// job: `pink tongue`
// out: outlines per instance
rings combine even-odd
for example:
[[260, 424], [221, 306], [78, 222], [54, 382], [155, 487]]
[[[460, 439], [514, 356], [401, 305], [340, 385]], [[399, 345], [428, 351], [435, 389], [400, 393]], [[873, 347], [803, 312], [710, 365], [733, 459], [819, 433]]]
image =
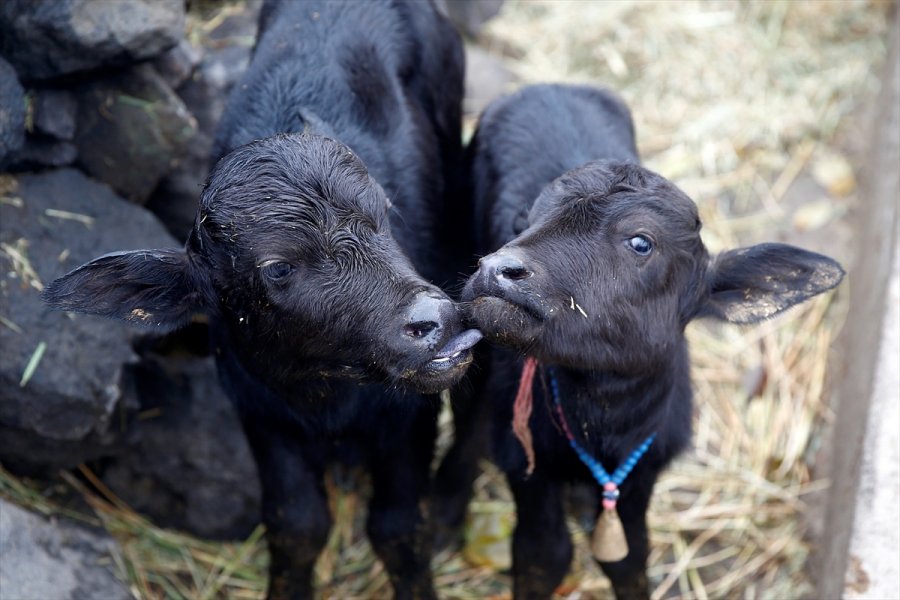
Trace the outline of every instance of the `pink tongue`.
[[469, 329], [450, 339], [446, 345], [436, 354], [434, 358], [445, 358], [464, 350], [466, 350], [474, 346], [477, 342], [481, 340], [483, 336], [479, 330], [475, 329]]

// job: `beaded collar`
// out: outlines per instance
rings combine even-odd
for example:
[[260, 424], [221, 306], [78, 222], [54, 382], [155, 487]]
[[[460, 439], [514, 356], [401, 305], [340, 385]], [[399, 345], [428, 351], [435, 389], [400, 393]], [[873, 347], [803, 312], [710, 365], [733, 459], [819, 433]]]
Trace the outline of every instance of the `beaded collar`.
[[593, 458], [576, 440], [568, 424], [561, 405], [558, 383], [553, 370], [548, 369], [554, 407], [567, 440], [580, 459], [588, 468], [594, 478], [603, 489], [603, 507], [607, 510], [615, 510], [619, 493], [618, 489], [643, 455], [647, 452], [656, 436], [655, 432], [649, 435], [626, 459], [611, 475], [607, 472], [600, 462]]
[[[547, 368], [554, 407], [561, 428], [570, 445], [602, 489], [602, 509], [593, 533], [591, 547], [594, 557], [600, 562], [614, 562], [622, 560], [628, 555], [628, 546], [623, 527], [617, 512], [617, 502], [620, 494], [619, 487], [653, 443], [657, 433], [649, 435], [610, 476], [600, 462], [593, 458], [588, 451], [577, 442], [567, 421], [560, 400], [559, 386], [553, 368]], [[522, 446], [527, 459], [526, 476], [531, 476], [535, 466], [535, 457], [532, 438], [528, 422], [532, 411], [532, 399], [533, 379], [538, 367], [537, 359], [526, 356], [513, 409], [512, 429]]]

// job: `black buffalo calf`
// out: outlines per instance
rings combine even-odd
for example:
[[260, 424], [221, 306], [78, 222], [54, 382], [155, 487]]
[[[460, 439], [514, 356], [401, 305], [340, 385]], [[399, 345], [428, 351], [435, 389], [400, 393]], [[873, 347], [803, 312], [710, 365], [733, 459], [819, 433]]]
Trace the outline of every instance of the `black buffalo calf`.
[[455, 304], [431, 282], [447, 282], [460, 268], [439, 247], [452, 208], [450, 202], [461, 157], [460, 128], [463, 61], [460, 37], [428, 2], [266, 2], [260, 16], [260, 36], [248, 72], [229, 100], [217, 138], [218, 161], [202, 194], [195, 224], [184, 249], [125, 252], [100, 257], [52, 283], [43, 296], [54, 307], [117, 318], [167, 331], [188, 323], [195, 313], [208, 314], [212, 346], [225, 390], [235, 402], [258, 465], [263, 491], [263, 514], [271, 556], [269, 596], [277, 599], [311, 597], [313, 565], [332, 527], [322, 480], [326, 463], [335, 458], [358, 456], [373, 478], [367, 530], [375, 550], [384, 563], [398, 598], [434, 597], [429, 570], [429, 542], [419, 505], [428, 491], [439, 404], [436, 393], [461, 379], [480, 333], [462, 330]]
[[[648, 597], [646, 511], [657, 475], [690, 441], [692, 396], [684, 328], [692, 319], [708, 316], [743, 325], [764, 320], [839, 284], [844, 273], [830, 258], [781, 244], [764, 244], [709, 256], [700, 238], [701, 224], [694, 203], [669, 181], [639, 165], [630, 113], [621, 101], [605, 91], [585, 87], [533, 86], [490, 106], [482, 118], [472, 144], [472, 174], [482, 252], [488, 252], [462, 292], [476, 323], [488, 339], [509, 349], [494, 351], [483, 401], [492, 403], [494, 457], [505, 472], [515, 497], [518, 519], [513, 544], [515, 597], [548, 598], [566, 573], [573, 552], [563, 516], [563, 483], [591, 482], [599, 498], [592, 548], [620, 599]], [[529, 420], [529, 395], [537, 397]]]

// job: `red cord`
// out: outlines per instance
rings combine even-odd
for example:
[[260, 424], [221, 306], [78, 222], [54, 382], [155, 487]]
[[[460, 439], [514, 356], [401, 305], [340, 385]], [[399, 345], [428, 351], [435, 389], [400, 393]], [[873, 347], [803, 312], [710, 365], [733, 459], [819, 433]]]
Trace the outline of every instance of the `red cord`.
[[535, 466], [535, 456], [530, 428], [528, 422], [532, 412], [533, 398], [532, 385], [537, 366], [537, 360], [531, 357], [526, 357], [524, 362], [518, 391], [515, 399], [512, 423], [513, 432], [523, 447], [528, 463], [526, 471], [527, 476], [531, 475]]

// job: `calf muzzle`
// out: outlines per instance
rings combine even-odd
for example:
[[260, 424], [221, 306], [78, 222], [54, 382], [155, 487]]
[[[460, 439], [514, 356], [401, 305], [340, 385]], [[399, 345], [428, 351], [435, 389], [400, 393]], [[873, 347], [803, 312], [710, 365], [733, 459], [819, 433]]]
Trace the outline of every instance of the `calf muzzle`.
[[429, 350], [436, 350], [440, 342], [445, 339], [448, 330], [458, 329], [459, 322], [454, 305], [448, 298], [431, 291], [426, 291], [418, 293], [406, 311], [404, 317], [404, 323], [401, 330], [401, 344]]
[[517, 282], [529, 278], [532, 274], [520, 257], [518, 252], [511, 250], [501, 250], [479, 259], [479, 273], [482, 278], [486, 279], [485, 283], [488, 288], [494, 285], [498, 285], [502, 287], [514, 287]]

